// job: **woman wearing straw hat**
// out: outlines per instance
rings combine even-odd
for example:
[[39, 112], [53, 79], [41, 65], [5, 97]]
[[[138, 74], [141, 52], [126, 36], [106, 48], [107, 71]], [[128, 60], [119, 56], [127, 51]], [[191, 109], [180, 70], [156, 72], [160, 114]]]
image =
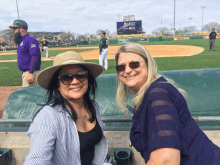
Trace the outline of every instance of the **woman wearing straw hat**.
[[132, 103], [135, 108], [132, 120], [132, 125], [130, 135], [131, 143], [137, 151], [139, 151], [144, 159], [144, 164], [149, 165], [212, 165], [220, 164], [220, 148], [211, 141], [208, 138], [202, 131], [192, 117], [187, 106], [185, 92], [173, 85], [172, 81], [161, 76], [157, 72], [157, 66], [153, 58], [144, 46], [136, 43], [128, 43], [119, 48], [115, 55], [116, 64], [116, 68], [119, 80], [118, 85], [116, 100], [121, 109], [127, 109], [128, 107], [125, 101], [129, 96], [131, 90], [134, 94], [134, 97]]
[[70, 51], [57, 55], [52, 66], [47, 68], [42, 71], [37, 78], [37, 81], [40, 86], [48, 91], [48, 99], [44, 107], [36, 113], [27, 134], [31, 141], [30, 151], [25, 160], [24, 165], [46, 164], [61, 165], [92, 165], [90, 164], [99, 165], [108, 164], [106, 158], [108, 151], [108, 146], [103, 131], [105, 126], [101, 119], [99, 109], [97, 104], [94, 100], [90, 98], [91, 94], [95, 98], [95, 91], [97, 84], [95, 78], [101, 74], [103, 70], [103, 67], [94, 63], [85, 62], [79, 54], [72, 51]]

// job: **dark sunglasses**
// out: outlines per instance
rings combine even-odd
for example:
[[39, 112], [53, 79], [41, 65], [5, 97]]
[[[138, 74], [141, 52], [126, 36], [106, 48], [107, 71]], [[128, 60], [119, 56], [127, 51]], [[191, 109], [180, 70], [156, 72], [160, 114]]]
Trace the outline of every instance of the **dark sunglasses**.
[[19, 27], [14, 27], [13, 30], [14, 31], [17, 29], [19, 29]]
[[[140, 67], [140, 63], [144, 61], [139, 61], [141, 62], [137, 61], [134, 61], [129, 63], [129, 67], [132, 69], [136, 69], [136, 68]], [[125, 70], [126, 66], [125, 64], [123, 65], [117, 65], [115, 68], [117, 72], [120, 72]]]
[[83, 71], [79, 71], [75, 74], [66, 74], [58, 76], [58, 78], [64, 85], [68, 85], [71, 84], [72, 80], [73, 82], [74, 76], [78, 81], [82, 82], [86, 80], [88, 76], [88, 71], [84, 70]]

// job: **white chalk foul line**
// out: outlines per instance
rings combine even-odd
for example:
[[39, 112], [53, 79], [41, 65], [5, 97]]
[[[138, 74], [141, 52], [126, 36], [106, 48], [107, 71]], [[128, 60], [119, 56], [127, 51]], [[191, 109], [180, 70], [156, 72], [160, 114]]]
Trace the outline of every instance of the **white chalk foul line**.
[[10, 67], [0, 67], [0, 70], [7, 69]]

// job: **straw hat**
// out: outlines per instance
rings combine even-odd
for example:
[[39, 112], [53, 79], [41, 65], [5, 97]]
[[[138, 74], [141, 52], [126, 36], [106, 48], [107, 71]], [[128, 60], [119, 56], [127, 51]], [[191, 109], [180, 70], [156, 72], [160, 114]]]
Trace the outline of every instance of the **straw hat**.
[[53, 66], [47, 68], [41, 71], [39, 75], [37, 77], [37, 81], [39, 85], [40, 86], [45, 89], [47, 89], [52, 77], [57, 70], [64, 66], [71, 65], [82, 65], [86, 67], [91, 73], [95, 78], [99, 76], [102, 72], [103, 71], [103, 67], [102, 66], [95, 63], [88, 62], [84, 62], [83, 57], [82, 59], [81, 55], [76, 52], [72, 51], [68, 51], [57, 55], [54, 60], [53, 65]]

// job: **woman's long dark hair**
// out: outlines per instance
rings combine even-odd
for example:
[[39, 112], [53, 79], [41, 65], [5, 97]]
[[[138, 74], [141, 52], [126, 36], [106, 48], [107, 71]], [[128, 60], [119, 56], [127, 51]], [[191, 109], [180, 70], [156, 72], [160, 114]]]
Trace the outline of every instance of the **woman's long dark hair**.
[[[60, 93], [58, 90], [59, 84], [59, 82], [58, 77], [61, 70], [61, 68], [57, 70], [53, 76], [49, 84], [47, 91], [47, 95], [48, 97], [46, 103], [41, 106], [49, 105], [53, 107], [58, 106], [62, 106], [63, 110], [68, 112], [75, 123], [77, 119], [77, 115], [74, 108], [72, 106]], [[93, 103], [95, 99], [95, 91], [97, 88], [97, 83], [94, 77], [87, 68], [81, 65], [80, 66], [81, 68], [88, 71], [88, 88], [86, 92], [83, 97], [85, 107], [87, 112], [91, 115], [89, 119], [90, 122], [92, 123], [96, 118], [96, 111], [95, 107]], [[33, 121], [36, 116], [40, 111], [43, 107], [37, 111], [32, 120]], [[70, 108], [71, 112], [71, 114], [69, 111], [66, 106], [66, 105]], [[54, 94], [54, 90], [55, 92], [55, 97]], [[93, 99], [90, 97], [93, 96]]]

